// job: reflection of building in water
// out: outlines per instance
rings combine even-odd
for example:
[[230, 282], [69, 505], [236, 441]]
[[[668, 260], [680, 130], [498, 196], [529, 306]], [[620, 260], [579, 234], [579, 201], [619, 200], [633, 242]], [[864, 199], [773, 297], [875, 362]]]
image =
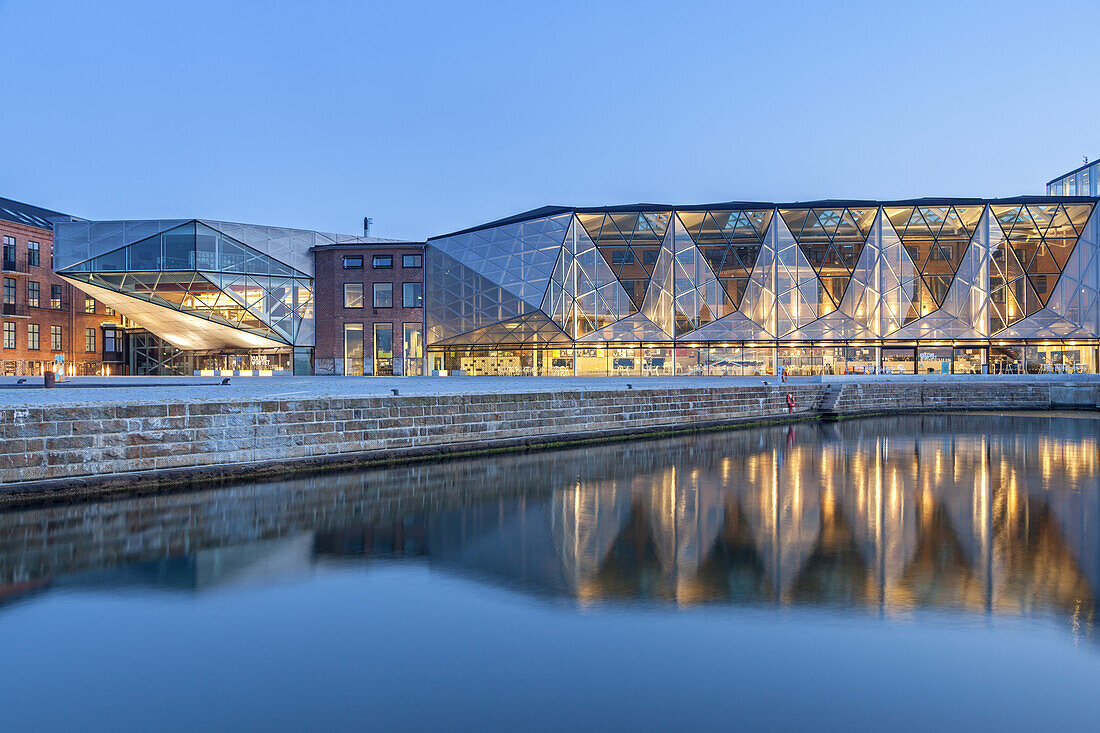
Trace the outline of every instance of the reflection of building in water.
[[[1091, 635], [1100, 576], [1100, 441], [1095, 420], [937, 415], [717, 434], [692, 438], [351, 474], [178, 497], [140, 497], [109, 506], [51, 507], [0, 517], [0, 599], [26, 594], [52, 577], [63, 583], [208, 588], [300, 572], [320, 562], [385, 562], [402, 557], [512, 588], [585, 602], [819, 604], [894, 614], [930, 607], [981, 613], [1050, 614], [1070, 619], [1074, 628]], [[130, 550], [136, 526], [150, 549], [144, 554]], [[189, 554], [171, 552], [172, 547], [194, 548]], [[44, 533], [29, 540], [29, 527]]]
[[[523, 587], [590, 601], [625, 597], [679, 602], [769, 602], [870, 607], [889, 614], [927, 607], [1023, 614], [1055, 612], [1091, 629], [1098, 577], [1100, 503], [1095, 440], [1081, 447], [1033, 436], [1020, 444], [979, 435], [936, 435], [876, 434], [870, 430], [841, 442], [775, 441], [745, 457], [695, 452], [692, 463], [664, 466], [616, 480], [582, 483], [556, 490], [542, 506], [506, 502], [466, 514], [427, 518], [427, 555], [445, 567], [484, 573]], [[1060, 474], [1050, 456], [1071, 456], [1075, 467]]]
[[313, 537], [309, 534], [300, 534], [227, 547], [206, 549], [162, 559], [60, 576], [52, 581], [52, 586], [59, 588], [157, 588], [166, 590], [203, 591], [212, 589], [257, 586], [310, 572], [313, 564]]

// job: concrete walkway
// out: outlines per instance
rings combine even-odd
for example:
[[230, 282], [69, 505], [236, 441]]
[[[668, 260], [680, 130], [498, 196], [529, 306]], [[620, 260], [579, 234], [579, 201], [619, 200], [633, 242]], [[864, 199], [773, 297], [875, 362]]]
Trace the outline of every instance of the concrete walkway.
[[[709, 388], [726, 389], [742, 386], [778, 385], [782, 382], [776, 377], [317, 377], [232, 377], [228, 386], [221, 386], [221, 377], [73, 377], [53, 390], [41, 388], [41, 378], [26, 378], [24, 385], [17, 385], [18, 377], [0, 377], [0, 408], [61, 405], [108, 404], [137, 404], [151, 402], [253, 401], [259, 399], [305, 399], [323, 397], [353, 397], [390, 396], [395, 388], [403, 396], [487, 394], [553, 393], [599, 390], [654, 389], [687, 388]], [[826, 382], [973, 383], [1039, 382], [1048, 383], [1100, 384], [1100, 377], [1093, 375], [879, 375], [791, 378], [787, 383], [794, 385]]]

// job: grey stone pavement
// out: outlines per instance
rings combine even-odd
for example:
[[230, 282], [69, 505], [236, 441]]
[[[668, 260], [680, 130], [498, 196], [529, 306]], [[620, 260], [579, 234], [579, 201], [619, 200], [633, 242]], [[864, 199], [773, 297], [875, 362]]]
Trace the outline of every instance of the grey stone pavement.
[[[120, 404], [275, 399], [305, 399], [331, 397], [390, 396], [395, 388], [402, 395], [504, 394], [598, 390], [626, 390], [629, 383], [634, 389], [695, 387], [720, 388], [781, 383], [778, 377], [453, 377], [232, 377], [228, 386], [220, 385], [222, 377], [70, 377], [67, 382], [48, 390], [41, 387], [42, 378], [26, 378], [25, 385], [17, 385], [18, 377], [0, 377], [0, 408], [103, 403]], [[1100, 377], [1092, 375], [876, 375], [872, 376], [838, 376], [789, 378], [789, 384], [806, 384], [816, 382], [903, 382], [907, 383], [1036, 381], [1083, 384], [1100, 382]]]

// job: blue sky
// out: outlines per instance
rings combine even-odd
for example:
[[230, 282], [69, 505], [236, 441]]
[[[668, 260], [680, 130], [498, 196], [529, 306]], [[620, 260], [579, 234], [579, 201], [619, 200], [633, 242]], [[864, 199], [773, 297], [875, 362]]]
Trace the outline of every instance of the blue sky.
[[1002, 196], [1042, 192], [1046, 180], [1100, 154], [1100, 98], [1095, 68], [1100, 2], [752, 2], [597, 3], [449, 2], [67, 2], [51, 0], [0, 0], [0, 138], [3, 142], [0, 195], [91, 218], [203, 217], [358, 233], [363, 215], [373, 216], [376, 236], [424, 238], [542, 205], [914, 197], [930, 195]]

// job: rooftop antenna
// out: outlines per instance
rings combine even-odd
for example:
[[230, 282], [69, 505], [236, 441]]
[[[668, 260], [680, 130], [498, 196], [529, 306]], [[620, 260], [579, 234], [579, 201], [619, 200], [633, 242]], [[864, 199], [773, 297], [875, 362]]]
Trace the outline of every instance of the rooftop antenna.
[[364, 237], [370, 237], [370, 231], [373, 220], [371, 217], [364, 217], [363, 224]]

